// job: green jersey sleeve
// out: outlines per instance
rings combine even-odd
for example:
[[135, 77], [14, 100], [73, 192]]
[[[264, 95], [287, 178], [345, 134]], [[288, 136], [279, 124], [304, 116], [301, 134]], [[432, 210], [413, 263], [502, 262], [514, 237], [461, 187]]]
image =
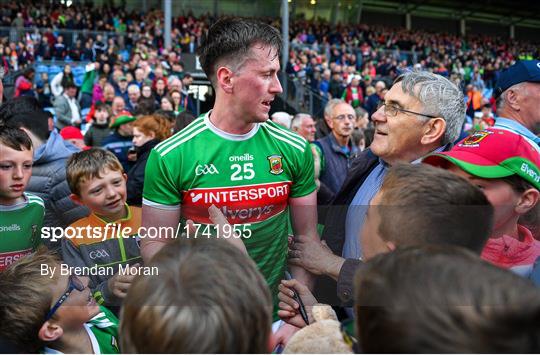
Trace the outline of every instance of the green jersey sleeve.
[[290, 197], [294, 198], [306, 196], [316, 190], [316, 185], [314, 177], [314, 164], [313, 155], [309, 144], [306, 140], [303, 153], [298, 155], [298, 159], [297, 166], [294, 172], [293, 184], [291, 188], [291, 193]]
[[145, 176], [143, 192], [143, 197], [145, 204], [156, 204], [170, 206], [178, 206], [181, 202], [181, 198], [178, 192], [180, 190], [176, 185], [176, 181], [173, 177], [166, 163], [165, 158], [160, 155], [156, 150], [152, 150], [149, 156], [145, 170]]

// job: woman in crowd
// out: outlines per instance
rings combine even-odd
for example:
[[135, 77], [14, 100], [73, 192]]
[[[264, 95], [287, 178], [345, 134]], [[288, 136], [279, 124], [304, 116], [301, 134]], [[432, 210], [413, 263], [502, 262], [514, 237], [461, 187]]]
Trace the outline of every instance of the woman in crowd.
[[133, 205], [140, 206], [142, 203], [142, 194], [144, 181], [145, 167], [151, 150], [160, 142], [167, 138], [171, 135], [171, 127], [169, 122], [163, 117], [156, 115], [147, 115], [139, 118], [133, 123], [133, 144], [137, 155], [137, 159], [134, 166], [128, 171], [127, 190], [128, 195], [127, 202], [130, 206]]

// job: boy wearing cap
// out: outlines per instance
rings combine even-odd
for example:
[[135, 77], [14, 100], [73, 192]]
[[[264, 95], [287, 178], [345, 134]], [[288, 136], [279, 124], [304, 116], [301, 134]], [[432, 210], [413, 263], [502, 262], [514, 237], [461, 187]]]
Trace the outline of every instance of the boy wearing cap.
[[517, 62], [502, 73], [498, 81], [493, 95], [497, 100], [497, 115], [495, 128], [510, 130], [519, 134], [525, 137], [536, 144], [540, 151], [540, 137], [536, 136], [540, 133], [540, 60], [526, 60]]
[[125, 171], [128, 171], [134, 163], [128, 160], [128, 152], [133, 146], [132, 140], [133, 136], [133, 129], [132, 122], [137, 119], [127, 111], [122, 111], [111, 120], [110, 128], [115, 130], [110, 135], [103, 140], [102, 147], [112, 152], [120, 161]]
[[482, 258], [501, 267], [511, 269], [522, 276], [529, 277], [535, 260], [540, 256], [540, 242], [534, 239], [531, 231], [524, 226], [518, 224], [519, 218], [535, 207], [540, 198], [540, 154], [533, 145], [528, 142], [526, 138], [511, 131], [498, 129], [489, 129], [482, 131], [476, 132], [458, 143], [451, 151], [433, 154], [424, 159], [424, 163], [443, 167], [467, 179], [482, 189], [495, 209], [495, 217], [493, 232], [482, 252]]

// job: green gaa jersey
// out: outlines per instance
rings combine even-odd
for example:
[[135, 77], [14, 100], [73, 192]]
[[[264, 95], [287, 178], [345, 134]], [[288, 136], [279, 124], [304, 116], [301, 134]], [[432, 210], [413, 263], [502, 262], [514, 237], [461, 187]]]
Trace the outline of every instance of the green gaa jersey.
[[40, 233], [43, 223], [45, 211], [43, 200], [39, 197], [29, 193], [24, 193], [25, 201], [22, 203], [10, 206], [0, 205], [0, 272], [10, 265], [18, 260], [22, 257], [29, 254], [36, 249], [41, 242]]
[[[100, 312], [90, 320], [84, 324], [85, 329], [90, 339], [92, 347], [93, 354], [120, 354], [118, 342], [118, 332], [119, 322], [116, 316], [111, 311], [104, 307], [100, 306]], [[45, 354], [60, 354], [62, 353], [52, 348], [44, 347], [41, 352]]]
[[235, 135], [224, 132], [211, 124], [208, 113], [197, 119], [184, 129], [158, 145], [153, 149], [147, 162], [142, 204], [163, 209], [181, 209], [183, 226], [186, 219], [191, 219], [197, 224], [210, 224], [208, 209], [212, 204], [218, 207], [242, 236], [247, 250], [265, 277], [275, 298], [277, 294], [277, 285], [283, 276], [286, 265], [289, 215], [288, 210], [288, 199], [305, 196], [315, 191], [313, 157], [307, 141], [298, 135], [270, 121], [259, 123], [247, 134]]

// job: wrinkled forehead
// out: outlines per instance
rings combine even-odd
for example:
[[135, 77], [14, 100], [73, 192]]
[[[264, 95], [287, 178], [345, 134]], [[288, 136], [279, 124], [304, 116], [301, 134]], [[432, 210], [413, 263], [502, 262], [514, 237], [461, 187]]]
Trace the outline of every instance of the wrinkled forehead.
[[[402, 82], [397, 82], [387, 91], [384, 97], [384, 101], [388, 104], [395, 104], [404, 108], [408, 108], [412, 107], [416, 105], [423, 105], [420, 101], [410, 93], [404, 93], [402, 86]], [[416, 85], [413, 92], [418, 92], [420, 86]]]

